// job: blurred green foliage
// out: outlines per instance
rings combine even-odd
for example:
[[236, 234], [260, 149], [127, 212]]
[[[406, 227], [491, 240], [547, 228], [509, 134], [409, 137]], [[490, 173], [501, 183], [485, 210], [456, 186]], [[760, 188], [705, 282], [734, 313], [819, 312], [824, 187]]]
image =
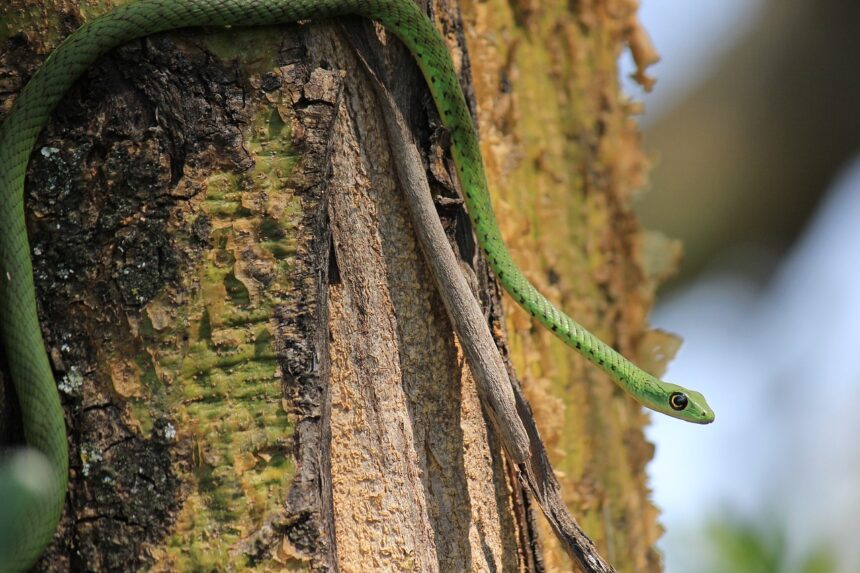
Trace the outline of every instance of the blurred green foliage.
[[710, 573], [833, 573], [838, 570], [836, 560], [830, 547], [825, 543], [819, 544], [806, 552], [799, 555], [789, 547], [784, 527], [774, 520], [763, 524], [739, 520], [735, 518], [728, 518], [713, 522], [708, 526], [706, 534], [710, 544], [712, 559], [705, 570]]

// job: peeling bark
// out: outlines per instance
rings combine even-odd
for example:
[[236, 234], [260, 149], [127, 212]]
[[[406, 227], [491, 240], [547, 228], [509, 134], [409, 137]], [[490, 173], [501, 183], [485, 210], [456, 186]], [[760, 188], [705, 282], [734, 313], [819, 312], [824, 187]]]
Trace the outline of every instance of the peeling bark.
[[[644, 52], [642, 33], [636, 18], [636, 2], [628, 0], [463, 2], [463, 26], [471, 55], [482, 148], [502, 232], [514, 258], [537, 287], [587, 328], [657, 375], [678, 346], [673, 338], [647, 329], [646, 319], [658, 281], [678, 260], [641, 230], [631, 209], [632, 192], [644, 185], [648, 162], [640, 147], [640, 134], [631, 116], [637, 108], [620, 93], [616, 61], [626, 44]], [[641, 433], [649, 415], [607, 379], [503, 297], [510, 360], [521, 381], [560, 482], [563, 499], [610, 563], [620, 571], [660, 571], [660, 558], [653, 546], [660, 534], [656, 509], [649, 503], [645, 467], [654, 450]], [[570, 570], [570, 564], [541, 517], [540, 537], [547, 569]], [[494, 317], [501, 322], [501, 310], [494, 305]]]

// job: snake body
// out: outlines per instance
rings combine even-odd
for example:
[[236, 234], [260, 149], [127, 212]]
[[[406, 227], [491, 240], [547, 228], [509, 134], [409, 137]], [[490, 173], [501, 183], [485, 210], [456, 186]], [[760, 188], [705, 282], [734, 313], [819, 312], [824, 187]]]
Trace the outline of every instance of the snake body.
[[450, 131], [451, 150], [467, 209], [480, 245], [504, 289], [533, 317], [603, 370], [622, 388], [647, 407], [694, 423], [712, 422], [713, 414], [701, 394], [661, 381], [641, 370], [555, 307], [532, 286], [514, 263], [504, 245], [491, 205], [476, 131], [445, 44], [427, 16], [410, 0], [139, 0], [120, 7], [83, 25], [50, 54], [22, 91], [0, 130], [0, 326], [7, 364], [20, 405], [27, 444], [47, 459], [50, 475], [36, 487], [15, 474], [9, 461], [0, 467], [0, 493], [14, 491], [9, 484], [17, 482], [16, 504], [2, 504], [7, 510], [0, 508], [0, 572], [25, 570], [36, 560], [52, 537], [64, 505], [68, 468], [67, 442], [63, 411], [38, 322], [30, 249], [25, 226], [24, 183], [28, 160], [37, 139], [55, 106], [80, 75], [108, 50], [137, 38], [172, 29], [194, 26], [254, 26], [355, 15], [378, 21], [406, 45], [423, 73], [444, 126]]

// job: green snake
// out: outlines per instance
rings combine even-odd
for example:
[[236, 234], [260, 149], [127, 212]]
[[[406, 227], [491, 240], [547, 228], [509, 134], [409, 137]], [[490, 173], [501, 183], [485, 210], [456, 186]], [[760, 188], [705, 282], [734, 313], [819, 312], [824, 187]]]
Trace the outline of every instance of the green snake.
[[24, 184], [29, 156], [54, 107], [80, 75], [108, 50], [137, 38], [172, 29], [194, 26], [243, 26], [268, 25], [356, 14], [379, 22], [406, 45], [423, 73], [442, 123], [450, 133], [451, 150], [464, 198], [478, 241], [503, 288], [539, 322], [597, 366], [640, 403], [656, 411], [694, 423], [710, 423], [715, 416], [701, 394], [662, 381], [641, 370], [550, 303], [520, 272], [504, 245], [491, 204], [477, 134], [447, 48], [433, 24], [412, 0], [139, 0], [120, 7], [83, 25], [52, 52], [22, 91], [0, 130], [0, 326], [7, 365], [20, 404], [26, 443], [46, 458], [50, 476], [40, 480], [24, 477], [15, 456], [0, 465], [0, 496], [15, 503], [0, 503], [0, 571], [21, 571], [33, 564], [52, 537], [63, 509], [68, 476], [68, 455], [64, 415], [38, 321], [30, 249], [25, 225]]

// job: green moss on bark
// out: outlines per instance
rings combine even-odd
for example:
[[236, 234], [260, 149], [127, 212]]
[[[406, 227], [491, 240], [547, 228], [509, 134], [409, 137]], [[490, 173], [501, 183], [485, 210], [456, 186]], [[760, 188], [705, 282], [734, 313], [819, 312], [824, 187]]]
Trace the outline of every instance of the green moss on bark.
[[[142, 381], [153, 380], [158, 410], [172, 413], [178, 438], [191, 440], [194, 449], [191, 494], [185, 499], [171, 538], [158, 553], [158, 564], [180, 570], [247, 569], [252, 564], [236, 546], [283, 509], [295, 468], [288, 448], [294, 428], [282, 404], [282, 378], [275, 351], [275, 308], [290, 297], [290, 257], [294, 252], [294, 229], [301, 212], [297, 199], [283, 186], [295, 162], [290, 151], [291, 133], [279, 116], [264, 106], [246, 129], [246, 147], [256, 165], [245, 173], [223, 172], [208, 175], [198, 217], [205, 219], [209, 242], [196, 275], [183, 280], [194, 293], [179, 307], [166, 292], [147, 305], [143, 329], [144, 351], [137, 359], [143, 366]], [[141, 427], [150, 426], [148, 411], [154, 404], [149, 393], [131, 401]]]

